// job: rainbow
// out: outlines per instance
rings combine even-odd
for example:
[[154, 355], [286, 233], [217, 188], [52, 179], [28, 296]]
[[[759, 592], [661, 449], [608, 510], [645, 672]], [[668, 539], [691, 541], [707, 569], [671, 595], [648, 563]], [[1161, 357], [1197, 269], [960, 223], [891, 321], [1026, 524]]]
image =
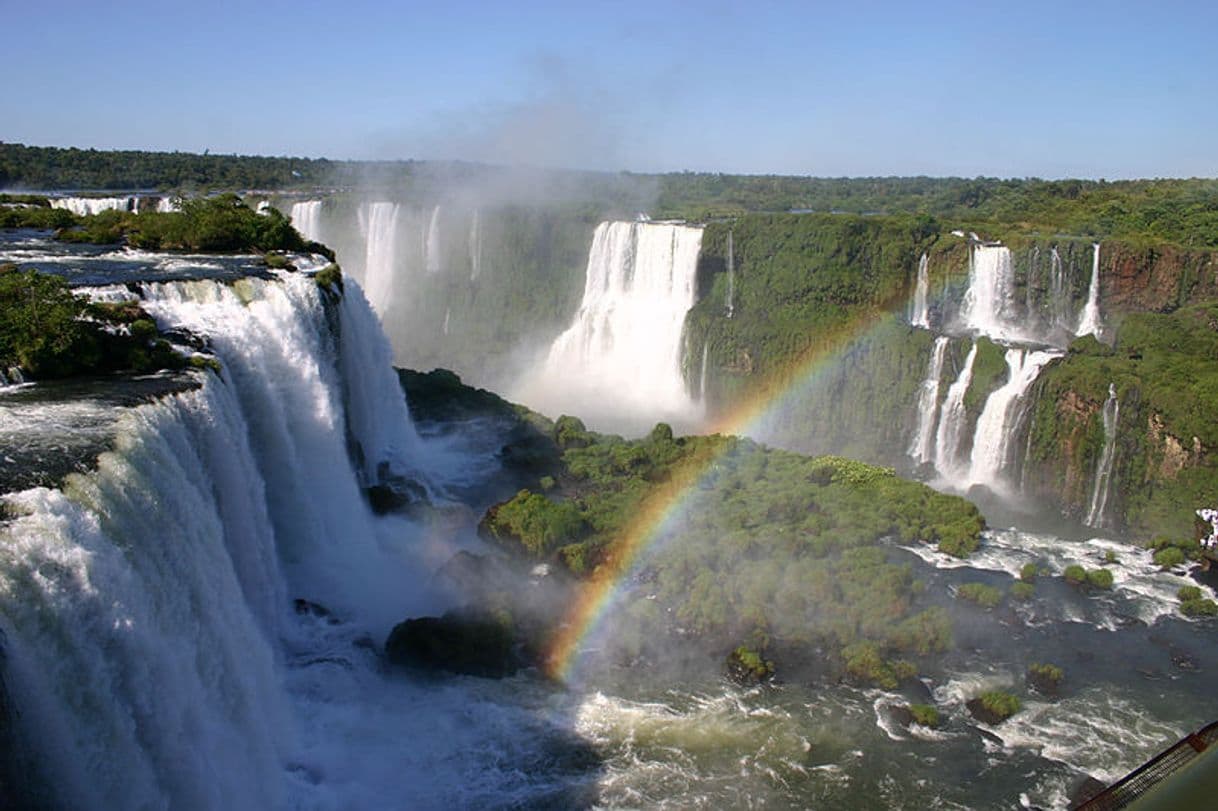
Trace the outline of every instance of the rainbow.
[[[722, 454], [718, 453], [680, 465], [668, 481], [653, 490], [610, 548], [610, 554], [580, 587], [560, 625], [550, 640], [543, 658], [545, 672], [552, 678], [565, 682], [572, 681], [580, 655], [619, 599], [623, 589], [645, 554], [664, 533], [671, 520], [698, 490], [698, 485]], [[881, 307], [857, 319], [811, 346], [789, 369], [709, 428], [708, 433], [747, 435], [753, 427], [816, 384], [824, 371], [832, 366], [850, 344], [879, 327], [887, 308]]]

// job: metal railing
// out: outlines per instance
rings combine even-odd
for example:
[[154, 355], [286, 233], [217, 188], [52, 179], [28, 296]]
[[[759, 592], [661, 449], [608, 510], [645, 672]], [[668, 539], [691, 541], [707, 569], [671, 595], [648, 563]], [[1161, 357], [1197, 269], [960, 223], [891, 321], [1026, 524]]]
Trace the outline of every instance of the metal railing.
[[1094, 796], [1072, 807], [1072, 811], [1116, 811], [1127, 807], [1195, 758], [1218, 740], [1218, 722], [1213, 722], [1184, 738], [1126, 776]]

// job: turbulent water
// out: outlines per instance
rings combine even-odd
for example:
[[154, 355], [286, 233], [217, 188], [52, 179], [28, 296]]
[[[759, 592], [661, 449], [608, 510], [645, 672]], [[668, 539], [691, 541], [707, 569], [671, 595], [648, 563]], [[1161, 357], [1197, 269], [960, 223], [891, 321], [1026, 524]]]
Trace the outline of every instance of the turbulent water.
[[598, 426], [625, 426], [637, 432], [662, 419], [686, 426], [699, 417], [698, 407], [686, 385], [682, 371], [684, 317], [694, 301], [697, 260], [702, 234], [700, 227], [634, 222], [605, 222], [597, 227], [589, 256], [582, 302], [572, 324], [555, 340], [537, 373], [520, 387], [521, 400], [547, 413], [582, 415]]
[[[861, 808], [1065, 808], [1069, 789], [1085, 774], [1111, 781], [1205, 720], [1218, 654], [1208, 642], [1209, 625], [1180, 617], [1176, 591], [1193, 580], [1155, 567], [1144, 551], [1104, 538], [1071, 539], [1013, 529], [992, 529], [973, 558], [963, 562], [923, 547], [889, 549], [956, 618], [958, 646], [903, 695], [836, 684], [783, 683], [747, 691], [715, 678], [679, 682], [613, 662], [583, 682], [561, 687], [530, 671], [503, 681], [459, 677], [432, 680], [384, 670], [376, 652], [391, 624], [407, 616], [442, 611], [457, 600], [431, 577], [457, 548], [480, 548], [472, 533], [472, 514], [446, 495], [495, 472], [500, 438], [486, 425], [439, 437], [412, 423], [390, 366], [391, 350], [359, 285], [349, 279], [342, 299], [329, 304], [308, 275], [164, 279], [162, 254], [103, 258], [26, 235], [2, 246], [8, 255], [96, 285], [109, 261], [134, 285], [88, 289], [95, 297], [139, 297], [160, 324], [203, 335], [224, 369], [129, 400], [20, 384], [0, 390], [0, 441], [7, 449], [34, 435], [76, 434], [98, 461], [54, 489], [31, 487], [6, 494], [0, 530], [0, 608], [4, 679], [26, 791], [63, 808]], [[689, 409], [689, 394], [652, 381], [680, 381], [678, 307], [688, 308], [700, 232], [679, 226], [614, 223], [598, 228], [582, 310], [557, 354], [557, 371], [574, 374], [563, 353], [616, 368], [618, 343], [638, 338], [605, 329], [609, 310], [644, 332], [646, 352], [614, 385]], [[1045, 352], [1012, 345], [1007, 383], [992, 394], [969, 447], [958, 414], [977, 351], [975, 345], [909, 451], [967, 479], [995, 482], [1008, 449], [985, 439], [1006, 434]], [[415, 481], [438, 506], [426, 519], [373, 515], [362, 489], [394, 476]], [[1041, 569], [1033, 599], [984, 612], [951, 599], [955, 587], [976, 580], [1007, 589], [1028, 562]], [[963, 703], [993, 686], [1024, 694], [1025, 710], [997, 728], [972, 720]], [[1061, 698], [1041, 697], [1022, 683], [1032, 661], [1053, 661], [1067, 673]], [[1059, 576], [1072, 563], [1114, 571], [1112, 592], [1087, 592], [1067, 586]], [[933, 698], [947, 718], [940, 730], [902, 727], [893, 709]], [[937, 337], [919, 399], [937, 406], [950, 339]], [[368, 233], [403, 225], [400, 211], [389, 204], [364, 212]]]
[[1080, 315], [1076, 335], [1080, 336], [1087, 335], [1100, 336], [1102, 329], [1102, 325], [1098, 306], [1099, 290], [1100, 245], [1096, 242], [1093, 246], [1093, 262], [1087, 300]]

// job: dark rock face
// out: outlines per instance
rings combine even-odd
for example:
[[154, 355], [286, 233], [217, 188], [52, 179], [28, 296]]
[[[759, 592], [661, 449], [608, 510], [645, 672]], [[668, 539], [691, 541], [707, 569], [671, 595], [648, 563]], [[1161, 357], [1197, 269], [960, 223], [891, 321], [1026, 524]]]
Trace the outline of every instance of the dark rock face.
[[490, 678], [502, 678], [516, 672], [523, 664], [514, 652], [515, 642], [510, 627], [488, 614], [450, 612], [441, 617], [425, 617], [409, 619], [394, 627], [385, 645], [386, 656], [391, 664]]

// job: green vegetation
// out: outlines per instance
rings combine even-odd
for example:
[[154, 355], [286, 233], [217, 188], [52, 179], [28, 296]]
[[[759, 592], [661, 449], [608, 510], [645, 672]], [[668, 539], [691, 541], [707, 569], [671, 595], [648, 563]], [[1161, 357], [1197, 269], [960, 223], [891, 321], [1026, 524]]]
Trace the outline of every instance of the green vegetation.
[[1087, 582], [1090, 587], [1101, 589], [1111, 589], [1113, 584], [1113, 576], [1111, 571], [1103, 568], [1087, 571]]
[[1203, 597], [1203, 593], [1198, 586], [1181, 586], [1177, 595], [1181, 602], [1180, 611], [1187, 616], [1193, 617], [1218, 615], [1218, 603], [1211, 599]]
[[30, 378], [43, 379], [125, 370], [143, 373], [166, 368], [182, 368], [187, 363], [159, 334], [155, 324], [137, 305], [92, 304], [85, 297], [74, 295], [62, 278], [33, 271], [20, 272], [8, 265], [0, 267], [0, 367], [19, 366]]
[[729, 675], [737, 681], [743, 684], [755, 684], [770, 678], [774, 673], [774, 663], [764, 659], [760, 653], [746, 646], [739, 646], [728, 655], [726, 664]]
[[[1118, 436], [1115, 476], [1110, 502], [1119, 506], [1131, 530], [1144, 533], [1163, 532], [1180, 538], [1192, 534], [1195, 508], [1209, 504], [1218, 488], [1218, 458], [1204, 450], [1218, 446], [1218, 302], [1189, 303], [1170, 313], [1130, 313], [1119, 322], [1114, 349], [1103, 347], [1091, 339], [1076, 341], [1068, 356], [1047, 366], [1033, 390], [1035, 400], [1029, 458], [1041, 469], [1047, 491], [1084, 510], [1093, 472], [1104, 444], [1102, 408], [1110, 383], [1115, 385], [1120, 403], [1120, 426], [1126, 426]], [[1176, 553], [1168, 553], [1164, 559], [1176, 559]]]
[[341, 291], [342, 285], [342, 271], [339, 265], [335, 263], [331, 263], [321, 270], [316, 273], [313, 278], [316, 284], [323, 289], [329, 289], [337, 286]]
[[1185, 553], [1175, 546], [1168, 546], [1154, 552], [1153, 559], [1155, 564], [1166, 570], [1179, 566], [1185, 563], [1186, 559]]
[[1064, 671], [1059, 667], [1046, 663], [1033, 663], [1028, 667], [1027, 679], [1032, 685], [1042, 692], [1054, 692], [1060, 684], [1064, 676]]
[[993, 717], [999, 722], [1008, 718], [1020, 711], [1021, 703], [1017, 696], [1002, 691], [995, 690], [982, 693], [977, 700], [982, 708]]
[[[587, 432], [579, 421], [565, 416], [552, 425], [551, 438], [561, 450], [561, 463], [549, 474], [555, 483], [543, 494], [527, 489], [487, 512], [480, 528], [483, 536], [523, 555], [556, 561], [579, 576], [609, 577], [624, 565], [645, 567], [654, 600], [638, 600], [637, 611], [658, 611], [697, 637], [760, 640], [748, 647], [764, 658], [772, 642], [801, 647], [821, 645], [840, 652], [846, 671], [860, 680], [891, 686], [915, 671], [902, 655], [923, 656], [946, 649], [951, 640], [951, 625], [943, 609], [918, 604], [922, 585], [913, 579], [911, 565], [891, 561], [887, 546], [894, 543], [938, 543], [946, 535], [971, 533], [969, 544], [975, 544], [984, 521], [969, 502], [896, 477], [892, 471], [836, 457], [813, 458], [764, 448], [748, 440], [719, 436], [674, 437], [667, 425], [658, 425], [646, 439], [631, 441]], [[647, 554], [636, 561], [633, 551], [641, 543]]]
[[1113, 582], [1113, 576], [1110, 570], [1102, 568], [1089, 570], [1080, 565], [1073, 564], [1066, 567], [1063, 573], [1064, 579], [1073, 586], [1086, 586], [1098, 589], [1111, 589]]
[[1039, 568], [1035, 562], [1030, 562], [1022, 565], [1020, 572], [1020, 578], [1021, 580], [1029, 583], [1035, 580], [1038, 575]]
[[78, 223], [80, 219], [71, 212], [65, 209], [55, 209], [45, 205], [39, 206], [32, 205], [27, 207], [18, 207], [0, 206], [0, 228], [17, 228], [58, 229], [70, 227]]
[[260, 214], [244, 204], [236, 194], [223, 194], [212, 197], [183, 200], [180, 211], [135, 213], [119, 211], [106, 211], [95, 215], [78, 218], [79, 226], [58, 231], [56, 237], [67, 241], [105, 244], [124, 241], [135, 247], [148, 250], [183, 250], [205, 252], [278, 251], [303, 251], [310, 247], [281, 212], [271, 207]]
[[[979, 231], [1070, 233], [1090, 237], [1122, 237], [1148, 241], [1218, 246], [1218, 182], [1212, 179], [1119, 181], [903, 177], [865, 178], [823, 178], [765, 175], [749, 176], [691, 172], [651, 175], [556, 171], [544, 173], [543, 182], [553, 190], [583, 189], [582, 199], [600, 199], [629, 211], [649, 194], [658, 193], [652, 213], [657, 216], [706, 220], [758, 212], [811, 211], [863, 215], [927, 215], [961, 222]], [[445, 182], [511, 179], [509, 170], [475, 164], [407, 161], [365, 162], [314, 160], [300, 158], [68, 149], [0, 143], [0, 187], [116, 189], [287, 189], [299, 187], [348, 186], [360, 181], [426, 192], [438, 176]]]
[[1023, 602], [1031, 600], [1035, 593], [1035, 587], [1034, 583], [1026, 581], [1015, 581], [1010, 588], [1010, 594], [1013, 599]]
[[934, 706], [925, 704], [912, 704], [907, 707], [912, 719], [912, 722], [930, 728], [938, 728], [941, 724], [941, 717], [939, 712]]
[[962, 584], [958, 588], [956, 594], [957, 598], [972, 602], [984, 608], [991, 609], [997, 606], [1002, 601], [1002, 591], [995, 587], [983, 583], [974, 582]]

